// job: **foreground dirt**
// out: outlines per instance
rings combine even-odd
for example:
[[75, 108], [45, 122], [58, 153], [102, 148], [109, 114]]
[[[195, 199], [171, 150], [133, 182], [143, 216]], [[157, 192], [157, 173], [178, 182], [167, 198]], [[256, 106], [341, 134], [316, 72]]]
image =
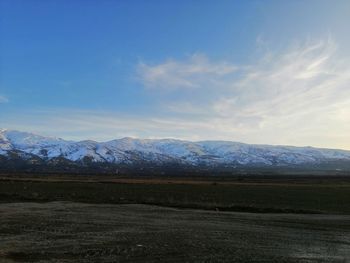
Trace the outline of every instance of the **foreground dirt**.
[[0, 203], [0, 262], [343, 262], [350, 262], [350, 215], [325, 215], [261, 214], [172, 209], [153, 206], [132, 204], [120, 205], [88, 204], [65, 202], [52, 202], [48, 203]]

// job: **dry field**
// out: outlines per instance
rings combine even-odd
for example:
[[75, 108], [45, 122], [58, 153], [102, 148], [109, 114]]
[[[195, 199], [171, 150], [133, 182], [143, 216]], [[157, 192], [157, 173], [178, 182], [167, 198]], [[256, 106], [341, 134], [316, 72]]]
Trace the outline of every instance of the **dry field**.
[[279, 263], [288, 262], [334, 262], [345, 263], [350, 262], [350, 183], [348, 178], [264, 179], [243, 179], [153, 178], [46, 177], [12, 177], [0, 178], [0, 262], [182, 262], [274, 262]]
[[132, 204], [124, 205], [98, 205], [66, 202], [51, 202], [47, 203], [4, 203], [0, 205], [0, 262], [279, 262], [350, 262], [350, 215], [306, 215], [284, 214], [263, 214], [193, 210], [183, 210], [153, 206]]

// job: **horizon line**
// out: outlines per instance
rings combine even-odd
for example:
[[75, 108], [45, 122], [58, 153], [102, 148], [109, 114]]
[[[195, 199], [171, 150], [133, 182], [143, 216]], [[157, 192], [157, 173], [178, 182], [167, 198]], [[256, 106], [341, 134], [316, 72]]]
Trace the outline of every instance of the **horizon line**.
[[300, 146], [284, 144], [277, 144], [255, 143], [249, 143], [237, 141], [229, 140], [219, 140], [221, 139], [213, 140], [188, 140], [177, 138], [166, 137], [160, 138], [147, 138], [128, 136], [121, 137], [109, 140], [103, 141], [95, 140], [91, 139], [75, 140], [71, 140], [60, 137], [48, 135], [48, 136], [35, 132], [18, 130], [16, 129], [4, 128], [0, 128], [0, 132], [10, 131], [15, 132], [25, 133], [46, 138], [61, 140], [68, 142], [77, 143], [81, 142], [90, 141], [97, 143], [106, 143], [118, 140], [129, 139], [136, 140], [149, 141], [153, 141], [170, 140], [184, 142], [198, 143], [209, 142], [221, 142], [241, 144], [255, 146], [281, 147], [305, 148], [321, 149], [326, 150], [333, 150], [346, 151], [350, 152], [350, 149], [334, 148], [321, 147], [317, 147], [309, 145]]

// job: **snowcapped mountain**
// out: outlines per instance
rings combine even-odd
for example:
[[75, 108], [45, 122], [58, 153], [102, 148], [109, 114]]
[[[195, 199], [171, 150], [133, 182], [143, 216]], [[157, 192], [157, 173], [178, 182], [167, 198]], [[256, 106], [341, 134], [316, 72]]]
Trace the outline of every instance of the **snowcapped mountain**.
[[15, 157], [22, 159], [28, 159], [35, 158], [45, 162], [59, 158], [70, 161], [80, 163], [84, 162], [132, 165], [136, 163], [169, 164], [177, 164], [197, 167], [204, 166], [210, 167], [221, 166], [229, 167], [244, 166], [292, 166], [308, 164], [316, 165], [324, 162], [335, 161], [350, 161], [350, 151], [341, 150], [323, 149], [308, 147], [276, 146], [264, 145], [253, 145], [235, 142], [217, 141], [205, 141], [195, 142], [167, 139], [154, 140], [150, 139], [142, 139], [124, 138], [106, 142], [84, 141], [75, 142], [52, 137], [46, 137], [30, 133], [4, 129], [0, 129], [0, 156], [9, 159]]

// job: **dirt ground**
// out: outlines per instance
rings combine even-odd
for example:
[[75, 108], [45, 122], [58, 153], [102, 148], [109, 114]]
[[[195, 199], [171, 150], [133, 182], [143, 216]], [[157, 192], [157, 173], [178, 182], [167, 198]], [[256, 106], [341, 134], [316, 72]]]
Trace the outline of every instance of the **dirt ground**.
[[320, 181], [314, 178], [305, 180], [299, 179], [283, 181], [279, 179], [255, 181], [250, 179], [244, 182], [228, 181], [218, 182], [189, 180], [184, 183], [180, 183], [177, 178], [171, 181], [154, 178], [147, 179], [141, 184], [137, 179], [129, 178], [127, 182], [94, 181], [89, 178], [85, 181], [75, 178], [38, 178], [34, 180], [29, 178], [14, 178], [0, 179], [0, 203], [21, 202], [44, 202], [63, 201], [96, 204], [141, 204], [154, 205], [166, 207], [220, 211], [268, 213], [293, 213], [310, 214], [314, 213], [325, 214], [350, 214], [350, 181], [341, 179], [324, 179]]
[[50, 202], [46, 203], [0, 203], [0, 262], [276, 262], [280, 263], [287, 262], [350, 262], [350, 215], [268, 214], [206, 211], [200, 210], [165, 208], [147, 205], [127, 204], [88, 204], [68, 202]]

